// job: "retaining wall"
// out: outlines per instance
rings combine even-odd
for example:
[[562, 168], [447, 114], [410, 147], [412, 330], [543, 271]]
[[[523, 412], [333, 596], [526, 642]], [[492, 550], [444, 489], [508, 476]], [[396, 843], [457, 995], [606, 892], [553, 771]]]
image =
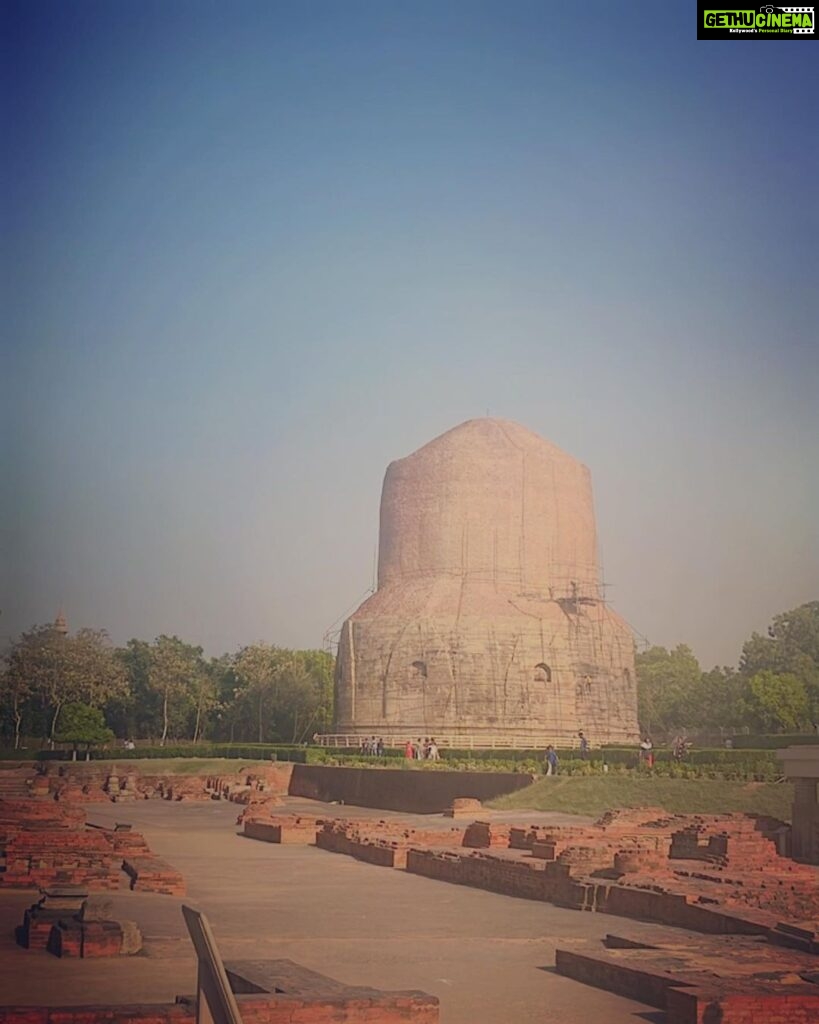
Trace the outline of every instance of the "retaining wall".
[[526, 773], [491, 772], [436, 771], [343, 767], [295, 764], [290, 782], [289, 794], [329, 802], [337, 801], [352, 805], [413, 813], [443, 813], [456, 798], [468, 797], [484, 801], [522, 789], [532, 783], [534, 777]]

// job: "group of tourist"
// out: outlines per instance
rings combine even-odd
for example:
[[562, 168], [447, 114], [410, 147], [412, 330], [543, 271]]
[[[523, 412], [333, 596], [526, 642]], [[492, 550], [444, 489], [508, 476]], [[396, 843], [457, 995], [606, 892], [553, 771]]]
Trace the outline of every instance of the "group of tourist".
[[[440, 753], [435, 739], [428, 737], [423, 739], [419, 737], [415, 741], [408, 739], [405, 744], [404, 755], [407, 760], [425, 760], [436, 761], [440, 760]], [[655, 761], [654, 743], [649, 735], [645, 735], [639, 745], [639, 759], [640, 765], [650, 769], [654, 767]], [[372, 736], [362, 739], [360, 753], [373, 756], [384, 756], [384, 738]], [[546, 749], [544, 756], [544, 771], [547, 776], [557, 775], [559, 771], [560, 761], [557, 751], [551, 743]], [[687, 758], [691, 744], [684, 736], [677, 736], [671, 745], [672, 758], [679, 763]], [[582, 730], [577, 733], [578, 741], [578, 755], [581, 760], [588, 760], [590, 755], [590, 743]], [[608, 764], [603, 764], [604, 773], [608, 771]]]
[[360, 752], [365, 755], [374, 756], [384, 756], [384, 745], [383, 738], [374, 736], [363, 738], [360, 748]]
[[[405, 747], [405, 758], [415, 760], [427, 760], [436, 761], [440, 760], [440, 753], [435, 739], [428, 737], [422, 740], [419, 736], [418, 741], [407, 740]], [[385, 750], [383, 738], [374, 736], [362, 738], [360, 752], [365, 755], [374, 756], [384, 756]]]
[[[439, 761], [441, 757], [436, 740], [430, 737], [422, 738], [418, 736], [417, 740], [408, 739], [405, 744], [404, 755], [407, 760], [422, 760]], [[649, 734], [645, 734], [639, 744], [639, 766], [650, 769], [654, 768], [656, 756], [653, 742]], [[374, 736], [362, 738], [360, 749], [361, 754], [373, 756], [384, 756], [385, 750], [383, 738]], [[677, 735], [671, 745], [671, 754], [674, 761], [679, 763], [687, 759], [692, 744], [684, 735]], [[557, 751], [550, 743], [544, 754], [544, 771], [546, 775], [555, 775], [559, 773], [560, 761]], [[582, 730], [577, 735], [577, 755], [580, 760], [588, 760], [590, 756], [590, 743]], [[609, 765], [605, 762], [601, 768], [605, 774], [609, 771]], [[128, 749], [133, 749], [133, 743], [129, 740], [123, 745]], [[726, 746], [733, 745], [726, 740]]]
[[427, 760], [436, 761], [440, 760], [440, 753], [438, 747], [434, 738], [427, 737], [423, 740], [419, 737], [417, 741], [407, 740], [405, 747], [405, 758], [415, 760]]

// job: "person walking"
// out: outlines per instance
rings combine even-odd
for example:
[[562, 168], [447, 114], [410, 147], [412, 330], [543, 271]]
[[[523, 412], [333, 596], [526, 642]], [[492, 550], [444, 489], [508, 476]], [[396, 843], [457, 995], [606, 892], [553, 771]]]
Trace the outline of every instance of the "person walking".
[[650, 737], [646, 735], [640, 744], [640, 759], [650, 770], [654, 765], [654, 760], [653, 743]]
[[549, 745], [546, 750], [545, 759], [546, 775], [549, 776], [558, 774], [559, 764], [559, 758], [553, 745]]
[[589, 743], [582, 730], [578, 733], [579, 741], [579, 753], [580, 759], [587, 760], [589, 755]]

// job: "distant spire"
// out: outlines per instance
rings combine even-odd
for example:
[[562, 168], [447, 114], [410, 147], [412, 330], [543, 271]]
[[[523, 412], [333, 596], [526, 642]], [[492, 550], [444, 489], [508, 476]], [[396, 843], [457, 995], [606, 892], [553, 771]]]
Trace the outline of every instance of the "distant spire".
[[58, 633], [63, 636], [67, 635], [69, 631], [65, 615], [61, 606], [54, 622], [54, 630]]

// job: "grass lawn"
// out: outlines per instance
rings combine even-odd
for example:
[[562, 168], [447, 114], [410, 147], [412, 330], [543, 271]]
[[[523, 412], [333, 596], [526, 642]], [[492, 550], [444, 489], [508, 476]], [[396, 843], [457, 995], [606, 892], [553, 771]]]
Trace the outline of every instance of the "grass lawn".
[[219, 758], [164, 758], [160, 759], [144, 758], [95, 758], [91, 764], [115, 764], [120, 775], [132, 769], [138, 771], [140, 775], [179, 774], [179, 775], [222, 774], [226, 775], [254, 769], [260, 766], [270, 766], [271, 761], [242, 761], [237, 759]]
[[611, 809], [627, 807], [658, 807], [670, 812], [693, 813], [748, 812], [765, 814], [790, 821], [794, 787], [788, 783], [733, 782], [708, 779], [682, 779], [617, 776], [568, 777], [544, 778], [517, 792], [491, 801], [487, 806], [504, 810], [538, 810], [597, 815]]

